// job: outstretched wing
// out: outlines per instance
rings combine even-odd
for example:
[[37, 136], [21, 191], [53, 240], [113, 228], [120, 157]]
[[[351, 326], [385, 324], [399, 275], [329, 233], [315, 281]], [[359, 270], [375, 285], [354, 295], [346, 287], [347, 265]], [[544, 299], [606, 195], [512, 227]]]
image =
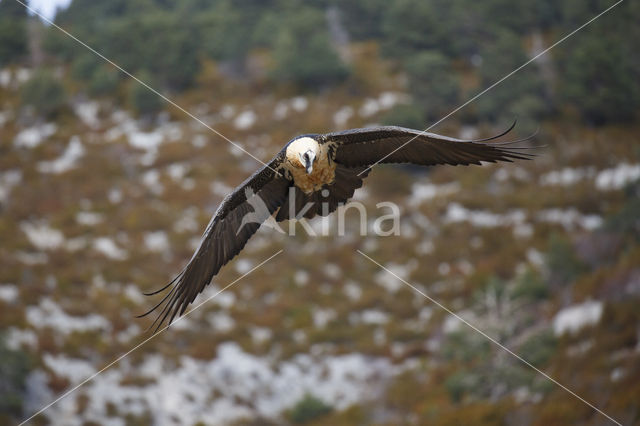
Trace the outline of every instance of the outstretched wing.
[[476, 140], [462, 140], [416, 130], [393, 126], [389, 126], [355, 129], [323, 135], [327, 143], [332, 143], [335, 154], [335, 161], [348, 167], [369, 166], [379, 163], [410, 163], [420, 165], [431, 165], [442, 164], [457, 165], [480, 164], [484, 162], [511, 161], [515, 159], [530, 159], [533, 155], [527, 152], [528, 147], [513, 147], [512, 144], [524, 141], [530, 138], [504, 143], [497, 143], [492, 141], [508, 133], [515, 125], [515, 121], [512, 126], [504, 132], [491, 138]]
[[184, 269], [168, 284], [162, 288], [146, 295], [153, 295], [164, 291], [168, 291], [157, 305], [141, 316], [145, 316], [159, 308], [159, 314], [152, 326], [157, 325], [158, 329], [167, 319], [170, 324], [175, 317], [183, 314], [187, 307], [208, 284], [221, 268], [241, 251], [249, 239], [266, 219], [284, 202], [291, 182], [276, 170], [282, 161], [282, 152], [267, 165], [247, 179], [223, 200], [206, 228], [199, 246], [195, 253]]

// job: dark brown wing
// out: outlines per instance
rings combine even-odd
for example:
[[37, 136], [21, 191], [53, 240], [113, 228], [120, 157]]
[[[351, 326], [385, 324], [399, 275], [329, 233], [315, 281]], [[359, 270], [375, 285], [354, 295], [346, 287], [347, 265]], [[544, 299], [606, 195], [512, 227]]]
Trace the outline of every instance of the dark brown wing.
[[186, 267], [168, 284], [161, 289], [147, 295], [152, 295], [167, 290], [168, 292], [158, 304], [141, 316], [147, 315], [159, 308], [159, 314], [152, 326], [157, 325], [156, 331], [167, 319], [170, 324], [175, 317], [183, 314], [188, 306], [209, 283], [222, 267], [241, 251], [249, 239], [266, 219], [284, 202], [291, 181], [275, 171], [282, 161], [283, 151], [266, 166], [252, 175], [223, 200], [204, 232], [200, 245]]
[[509, 161], [516, 159], [530, 159], [533, 154], [527, 152], [528, 147], [513, 147], [508, 144], [490, 142], [509, 132], [514, 126], [512, 125], [508, 130], [494, 137], [478, 140], [462, 140], [400, 127], [389, 126], [355, 129], [339, 132], [331, 133], [324, 135], [326, 141], [334, 144], [335, 156], [335, 161], [349, 167], [368, 166], [379, 163], [410, 163], [420, 165], [431, 165], [442, 164], [457, 165], [480, 164], [484, 162]]

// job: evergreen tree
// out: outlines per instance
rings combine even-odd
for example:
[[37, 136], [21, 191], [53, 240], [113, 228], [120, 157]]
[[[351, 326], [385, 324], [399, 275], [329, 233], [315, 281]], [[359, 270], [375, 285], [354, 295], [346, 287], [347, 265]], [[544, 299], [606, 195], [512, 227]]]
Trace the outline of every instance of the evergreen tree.
[[26, 8], [20, 4], [14, 1], [5, 0], [0, 2], [0, 67], [16, 61], [22, 58], [26, 55], [28, 50], [27, 35], [27, 15]]
[[[534, 64], [530, 64], [492, 89], [474, 102], [473, 107], [479, 119], [483, 121], [497, 121], [508, 116], [507, 121], [517, 118], [526, 123], [527, 120], [540, 118], [550, 107], [546, 102], [544, 85], [540, 77], [538, 68]], [[500, 30], [486, 43], [481, 51], [481, 64], [479, 68], [481, 79], [481, 86], [478, 91], [485, 89], [526, 62], [528, 58], [523, 48], [523, 43], [520, 37], [508, 30]]]
[[409, 81], [409, 90], [413, 97], [415, 102], [425, 113], [425, 118], [431, 121], [438, 120], [456, 107], [459, 102], [459, 83], [455, 73], [451, 66], [451, 61], [439, 52], [435, 51], [425, 51], [410, 58], [406, 61], [406, 68]]
[[276, 38], [273, 55], [275, 64], [272, 76], [277, 81], [291, 83], [310, 88], [324, 85], [339, 81], [346, 77], [348, 73], [347, 69], [330, 44], [326, 22], [322, 13], [312, 8], [299, 6], [294, 13], [290, 13], [281, 26]]
[[[157, 113], [162, 109], [164, 101], [156, 94], [141, 84], [136, 81], [131, 81], [129, 88], [129, 101], [134, 110], [140, 115], [144, 117], [149, 117]], [[155, 82], [149, 72], [143, 70], [137, 77], [151, 87], [155, 87]]]
[[21, 99], [23, 105], [33, 107], [36, 113], [43, 117], [50, 118], [54, 116], [62, 110], [66, 104], [67, 100], [64, 88], [60, 81], [48, 70], [39, 70], [25, 83], [21, 89]]

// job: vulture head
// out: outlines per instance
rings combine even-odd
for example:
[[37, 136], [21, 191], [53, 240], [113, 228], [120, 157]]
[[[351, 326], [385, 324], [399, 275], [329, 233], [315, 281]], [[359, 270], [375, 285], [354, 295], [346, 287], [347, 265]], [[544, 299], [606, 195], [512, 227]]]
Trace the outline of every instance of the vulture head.
[[313, 170], [313, 165], [319, 155], [320, 147], [317, 141], [311, 137], [305, 136], [295, 140], [287, 147], [286, 154], [287, 158], [294, 166], [305, 170], [307, 174], [311, 174]]

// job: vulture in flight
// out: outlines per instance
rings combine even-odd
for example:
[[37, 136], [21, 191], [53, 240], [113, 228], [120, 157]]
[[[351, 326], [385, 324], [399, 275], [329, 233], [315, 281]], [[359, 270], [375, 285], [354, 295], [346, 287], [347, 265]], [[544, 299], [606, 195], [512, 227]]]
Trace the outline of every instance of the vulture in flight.
[[480, 164], [486, 162], [525, 160], [533, 157], [526, 147], [513, 147], [514, 144], [531, 138], [499, 143], [494, 141], [513, 129], [515, 122], [505, 131], [490, 138], [474, 140], [463, 140], [396, 126], [361, 128], [324, 134], [308, 134], [299, 136], [289, 141], [271, 161], [248, 178], [223, 200], [207, 226], [197, 250], [183, 270], [167, 286], [146, 295], [167, 292], [159, 303], [142, 316], [159, 309], [156, 331], [167, 319], [170, 324], [176, 316], [180, 316], [209, 283], [222, 267], [238, 254], [264, 221], [274, 214], [276, 221], [313, 217], [317, 214], [325, 216], [347, 201], [362, 184], [372, 166], [379, 163], [407, 163], [426, 166], [443, 164], [456, 165]]

